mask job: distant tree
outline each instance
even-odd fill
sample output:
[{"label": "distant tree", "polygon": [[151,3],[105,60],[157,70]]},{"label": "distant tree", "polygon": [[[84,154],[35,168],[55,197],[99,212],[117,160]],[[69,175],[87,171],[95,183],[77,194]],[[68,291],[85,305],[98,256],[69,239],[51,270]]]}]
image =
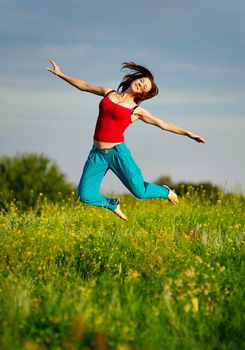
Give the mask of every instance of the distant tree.
[{"label": "distant tree", "polygon": [[155,182],[155,184],[160,185],[160,186],[167,185],[168,187],[173,188],[174,186],[172,179],[171,180],[170,176],[162,176],[158,178]]},{"label": "distant tree", "polygon": [[204,182],[206,183],[200,183],[196,184],[190,183],[179,183],[175,185],[175,192],[180,196],[182,196],[189,192],[193,191],[202,195],[203,196],[212,200],[214,200],[218,199],[219,195],[222,191],[221,190],[218,186],[208,182]]},{"label": "distant tree", "polygon": [[60,194],[65,195],[70,194],[73,189],[71,184],[68,184],[65,179],[65,175],[61,172],[56,163],[44,155],[43,154],[27,153],[22,154],[18,154],[12,157],[4,156],[0,158],[0,207],[5,208],[7,203],[13,200],[19,201],[24,209],[31,206],[34,206],[41,195],[52,201],[57,201],[61,197]]},{"label": "distant tree", "polygon": [[155,183],[162,186],[162,185],[166,185],[168,186],[175,191],[178,196],[183,196],[188,193],[194,192],[198,194],[200,194],[206,198],[214,201],[218,199],[219,195],[222,191],[218,186],[208,182],[195,184],[193,183],[179,182],[181,183],[175,183],[171,180],[170,176],[161,176],[153,183]]}]

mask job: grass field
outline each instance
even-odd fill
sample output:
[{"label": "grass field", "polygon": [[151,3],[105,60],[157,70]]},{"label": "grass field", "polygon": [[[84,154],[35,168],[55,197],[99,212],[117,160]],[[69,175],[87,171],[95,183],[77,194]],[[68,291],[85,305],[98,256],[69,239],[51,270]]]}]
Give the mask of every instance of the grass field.
[{"label": "grass field", "polygon": [[60,349],[64,350],[89,349],[144,350],[201,349],[206,350],[245,349],[244,294],[244,231],[245,203],[242,195],[225,195],[221,193],[218,198],[207,200],[205,193],[198,196],[191,192],[181,199],[177,207],[162,200],[138,200],[128,196],[121,197],[122,207],[129,219],[126,224],[112,213],[103,209],[83,205],[72,198],[59,204],[46,203],[41,194],[39,204],[36,209],[20,213],[13,204],[7,213],[0,213],[0,245],[1,253],[0,272],[1,276],[0,297],[0,348],[6,350],[29,350]]}]

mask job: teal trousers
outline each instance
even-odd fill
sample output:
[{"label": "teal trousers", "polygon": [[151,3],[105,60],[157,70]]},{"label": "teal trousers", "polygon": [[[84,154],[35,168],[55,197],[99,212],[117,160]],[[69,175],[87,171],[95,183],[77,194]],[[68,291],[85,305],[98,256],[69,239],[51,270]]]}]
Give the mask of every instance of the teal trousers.
[{"label": "teal trousers", "polygon": [[115,210],[118,204],[118,200],[113,198],[108,198],[100,193],[100,186],[103,179],[108,170],[112,170],[115,174],[132,194],[138,198],[142,199],[149,198],[167,198],[169,193],[169,188],[166,186],[160,186],[149,182],[145,182],[140,169],[135,162],[129,150],[124,142],[111,148],[105,149],[100,149],[93,146],[90,152],[87,160],[85,164],[78,188],[78,197],[80,201],[88,204],[103,207],[113,211]]}]

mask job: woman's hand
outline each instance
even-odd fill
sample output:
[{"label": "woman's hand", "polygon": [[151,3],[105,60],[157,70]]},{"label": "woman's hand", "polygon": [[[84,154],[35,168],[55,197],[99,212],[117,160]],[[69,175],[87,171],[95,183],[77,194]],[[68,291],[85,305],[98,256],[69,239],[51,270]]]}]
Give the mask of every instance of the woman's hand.
[{"label": "woman's hand", "polygon": [[51,60],[49,61],[52,66],[52,68],[48,67],[47,66],[47,70],[56,75],[61,75],[61,70],[57,63],[53,60]]},{"label": "woman's hand", "polygon": [[201,136],[195,134],[190,132],[188,132],[188,137],[189,137],[194,140],[200,143],[207,143],[207,140]]}]

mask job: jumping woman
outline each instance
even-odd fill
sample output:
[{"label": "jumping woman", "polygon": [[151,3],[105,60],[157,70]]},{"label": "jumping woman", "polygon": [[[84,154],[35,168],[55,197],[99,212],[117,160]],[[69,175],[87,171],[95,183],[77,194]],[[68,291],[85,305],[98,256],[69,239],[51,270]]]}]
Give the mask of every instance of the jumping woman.
[{"label": "jumping woman", "polygon": [[118,199],[108,198],[99,192],[102,180],[106,173],[109,169],[113,171],[132,194],[141,199],[150,198],[162,198],[167,199],[174,204],[178,203],[177,195],[170,189],[166,186],[161,186],[144,181],[141,171],[135,162],[129,150],[124,142],[124,132],[128,126],[138,120],[157,126],[163,130],[186,136],[200,143],[207,142],[204,138],[171,123],[160,119],[154,116],[148,111],[140,106],[140,103],[157,95],[158,89],[151,72],[146,68],[140,65],[130,62],[123,63],[122,68],[129,70],[116,90],[105,86],[97,86],[76,78],[74,78],[63,73],[54,60],[50,61],[52,67],[46,68],[52,73],[56,75],[80,90],[102,96],[99,106],[99,113],[95,129],[93,146],[84,167],[78,188],[78,196],[80,201],[89,204],[109,209],[126,222],[127,218],[121,210]]}]

